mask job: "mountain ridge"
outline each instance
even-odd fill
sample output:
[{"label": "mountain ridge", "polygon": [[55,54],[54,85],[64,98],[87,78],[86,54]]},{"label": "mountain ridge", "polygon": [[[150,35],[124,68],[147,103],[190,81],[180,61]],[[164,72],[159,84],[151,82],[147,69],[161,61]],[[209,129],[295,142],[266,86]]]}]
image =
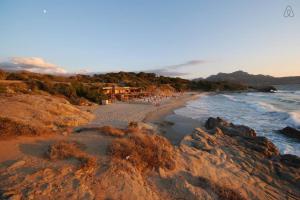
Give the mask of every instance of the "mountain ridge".
[{"label": "mountain ridge", "polygon": [[[296,76],[278,77],[272,77],[274,76],[260,74],[256,75],[250,74],[241,70],[230,73],[219,73],[215,75],[211,75],[204,80],[213,81],[227,81],[234,82],[242,84],[251,85],[272,85],[291,84],[300,84],[300,76]],[[199,80],[201,79],[197,79],[195,80]]]}]

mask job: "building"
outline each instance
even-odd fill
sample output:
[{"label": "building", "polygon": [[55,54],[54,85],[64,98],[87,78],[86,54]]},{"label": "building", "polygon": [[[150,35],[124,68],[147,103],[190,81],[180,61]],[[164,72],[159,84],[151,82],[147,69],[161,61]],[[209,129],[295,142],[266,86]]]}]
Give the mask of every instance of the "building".
[{"label": "building", "polygon": [[113,100],[126,101],[133,98],[138,98],[144,96],[146,96],[146,93],[139,87],[127,87],[113,86],[109,86],[107,87],[103,87],[102,90],[103,94],[107,95],[109,98],[109,99]]}]

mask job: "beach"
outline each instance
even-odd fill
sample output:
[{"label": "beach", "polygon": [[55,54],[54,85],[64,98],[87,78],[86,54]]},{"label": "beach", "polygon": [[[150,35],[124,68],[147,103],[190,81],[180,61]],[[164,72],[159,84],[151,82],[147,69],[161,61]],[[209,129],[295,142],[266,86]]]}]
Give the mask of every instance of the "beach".
[{"label": "beach", "polygon": [[201,94],[196,92],[187,92],[181,94],[174,97],[170,97],[166,100],[162,101],[159,105],[156,105],[144,103],[137,103],[119,102],[111,104],[106,105],[98,106],[93,109],[93,112],[95,116],[94,120],[93,120],[85,126],[103,126],[108,125],[123,128],[127,127],[128,123],[133,122],[139,122],[152,123],[157,122],[161,120],[166,116],[172,113],[174,109],[184,106],[186,102],[199,98]]}]

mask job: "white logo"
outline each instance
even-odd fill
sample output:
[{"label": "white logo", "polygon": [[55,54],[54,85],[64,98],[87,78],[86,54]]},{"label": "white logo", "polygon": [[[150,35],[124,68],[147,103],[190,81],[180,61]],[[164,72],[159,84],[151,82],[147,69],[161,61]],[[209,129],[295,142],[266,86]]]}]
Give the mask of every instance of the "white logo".
[{"label": "white logo", "polygon": [[284,17],[294,17],[295,16],[292,8],[290,5],[288,5],[285,10],[284,15]]}]

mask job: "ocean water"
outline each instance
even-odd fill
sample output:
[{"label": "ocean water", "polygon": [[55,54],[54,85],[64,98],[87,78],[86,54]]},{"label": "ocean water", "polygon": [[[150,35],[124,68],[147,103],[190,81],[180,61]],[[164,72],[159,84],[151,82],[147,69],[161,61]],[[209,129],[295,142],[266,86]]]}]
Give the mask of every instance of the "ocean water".
[{"label": "ocean water", "polygon": [[203,121],[210,117],[220,117],[232,122],[235,124],[240,124],[248,126],[256,130],[257,134],[269,138],[279,149],[281,153],[285,153],[294,154],[300,156],[300,141],[295,139],[289,138],[277,132],[281,129],[287,126],[291,126],[300,130],[300,85],[294,85],[290,86],[277,86],[278,90],[276,93],[262,93],[258,92],[240,93],[229,93],[203,96],[196,100],[188,102],[185,107],[175,110],[175,114]]}]

